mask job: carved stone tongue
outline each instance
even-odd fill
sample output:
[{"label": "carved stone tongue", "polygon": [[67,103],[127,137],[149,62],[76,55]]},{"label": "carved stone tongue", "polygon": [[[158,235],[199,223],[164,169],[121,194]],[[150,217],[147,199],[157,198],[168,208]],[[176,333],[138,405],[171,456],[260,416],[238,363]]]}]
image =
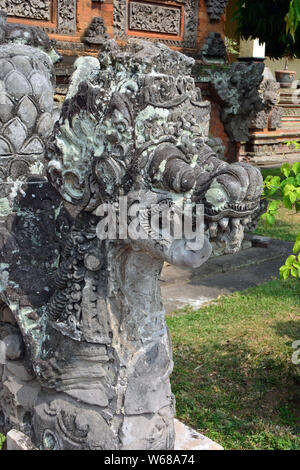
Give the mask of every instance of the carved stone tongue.
[{"label": "carved stone tongue", "polygon": [[188,243],[187,241],[183,240],[175,240],[172,245],[170,249],[170,253],[169,258],[171,263],[177,266],[190,267],[195,268],[199,267],[207,261],[210,256],[212,251],[211,246],[207,238],[204,236],[203,244],[202,248],[198,248],[196,242],[194,248],[192,242]]}]

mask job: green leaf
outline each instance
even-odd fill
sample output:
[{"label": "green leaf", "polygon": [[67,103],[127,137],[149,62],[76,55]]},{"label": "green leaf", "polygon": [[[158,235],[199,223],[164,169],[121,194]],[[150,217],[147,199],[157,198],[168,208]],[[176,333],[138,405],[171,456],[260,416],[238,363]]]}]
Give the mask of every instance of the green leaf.
[{"label": "green leaf", "polygon": [[300,250],[300,241],[296,241],[296,243],[294,245],[293,249],[293,253],[296,255]]},{"label": "green leaf", "polygon": [[280,201],[274,200],[269,204],[268,211],[277,211],[280,204]]},{"label": "green leaf", "polygon": [[295,175],[298,176],[296,175],[300,174],[300,162],[295,162],[292,167],[292,169]]},{"label": "green leaf", "polygon": [[299,21],[300,19],[300,0],[294,0],[294,2],[296,14],[298,18]]},{"label": "green leaf", "polygon": [[297,199],[297,195],[296,192],[289,192],[288,196],[292,204],[294,204],[295,203]]},{"label": "green leaf", "polygon": [[288,209],[292,209],[293,205],[291,202],[289,197],[288,196],[284,196],[283,198],[283,202],[284,206]]},{"label": "green leaf", "polygon": [[266,215],[266,220],[269,225],[273,225],[275,223],[275,219],[274,215],[272,215],[268,213]]},{"label": "green leaf", "polygon": [[286,280],[289,276],[289,269],[285,269],[287,270],[282,270],[280,273],[280,279],[282,279]]},{"label": "green leaf", "polygon": [[292,255],[290,255],[287,259],[285,263],[285,264],[287,267],[291,267],[295,261],[296,260],[296,256]]},{"label": "green leaf", "polygon": [[288,195],[290,192],[294,192],[296,188],[295,187],[294,185],[290,184],[286,184],[283,188],[283,193],[284,195]]},{"label": "green leaf", "polygon": [[288,177],[288,178],[282,181],[280,185],[281,188],[284,189],[286,185],[291,185],[295,187],[297,187],[297,181],[295,177]]},{"label": "green leaf", "polygon": [[296,278],[298,277],[298,273],[296,269],[293,267],[291,269],[291,275]]},{"label": "green leaf", "polygon": [[283,173],[286,177],[287,179],[289,176],[291,171],[291,167],[289,163],[284,163],[286,164],[282,165],[281,169],[280,169],[282,174]]}]

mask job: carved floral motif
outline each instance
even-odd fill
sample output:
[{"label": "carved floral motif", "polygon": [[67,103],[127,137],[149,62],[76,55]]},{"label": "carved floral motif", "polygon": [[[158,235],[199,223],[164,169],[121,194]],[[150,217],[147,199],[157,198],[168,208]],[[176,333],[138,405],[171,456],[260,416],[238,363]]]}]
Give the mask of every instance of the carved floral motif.
[{"label": "carved floral motif", "polygon": [[[117,39],[127,38],[127,26],[128,22],[132,22],[130,28],[135,31],[138,37],[138,31],[144,29],[146,31],[154,31],[166,34],[179,34],[180,30],[180,25],[178,24],[180,9],[173,7],[143,3],[139,2],[133,2],[135,11],[138,11],[141,21],[137,22],[130,14],[131,8],[131,2],[129,2],[129,8],[127,12],[127,4],[126,0],[114,0],[114,34]],[[173,46],[182,46],[195,49],[197,40],[198,14],[198,0],[177,0],[178,7],[184,6],[184,29],[182,41],[167,39],[160,39],[160,42]],[[147,14],[151,13],[149,18],[141,16],[141,12],[147,8]]]},{"label": "carved floral motif", "polygon": [[207,12],[211,20],[215,21],[219,21],[221,16],[224,12],[229,0],[206,0]]},{"label": "carved floral motif", "polygon": [[129,30],[135,30],[164,33],[180,35],[181,12],[180,8],[164,6],[146,3],[131,1],[129,4]]},{"label": "carved floral motif", "polygon": [[33,19],[49,21],[51,18],[51,0],[29,0],[25,1],[21,0],[0,0],[0,10],[5,10],[9,16],[14,16],[24,18],[29,18]]}]

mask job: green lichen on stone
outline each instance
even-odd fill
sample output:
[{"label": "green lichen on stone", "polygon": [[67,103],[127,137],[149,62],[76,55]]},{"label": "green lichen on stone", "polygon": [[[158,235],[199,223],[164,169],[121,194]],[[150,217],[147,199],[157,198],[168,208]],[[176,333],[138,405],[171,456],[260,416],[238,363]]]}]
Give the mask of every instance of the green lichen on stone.
[{"label": "green lichen on stone", "polygon": [[229,198],[227,193],[221,185],[216,181],[214,181],[211,185],[209,190],[206,192],[205,197],[208,203],[212,205],[212,207],[218,210],[220,210],[225,206],[228,201],[229,203]]}]

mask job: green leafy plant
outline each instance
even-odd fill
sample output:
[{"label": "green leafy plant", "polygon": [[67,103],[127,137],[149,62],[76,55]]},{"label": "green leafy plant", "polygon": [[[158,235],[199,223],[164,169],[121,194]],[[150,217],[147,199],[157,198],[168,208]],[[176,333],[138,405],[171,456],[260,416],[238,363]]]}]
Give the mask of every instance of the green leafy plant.
[{"label": "green leafy plant", "polygon": [[286,24],[286,34],[291,34],[292,37],[295,42],[296,38],[295,40],[295,34],[299,24],[300,20],[300,0],[291,0],[290,2],[289,11],[286,16],[285,18]]},{"label": "green leafy plant", "polygon": [[251,39],[259,39],[260,43],[267,43],[267,54],[271,59],[275,59],[299,57],[300,53],[300,28],[299,24],[300,16],[300,0],[237,0],[235,15],[233,19],[237,22],[237,33],[240,34],[241,38],[246,40]]},{"label": "green leafy plant", "polygon": [[1,450],[4,443],[6,439],[6,437],[1,434],[0,435],[0,450]]},{"label": "green leafy plant", "polygon": [[[262,220],[263,220],[270,225],[274,225],[276,221],[276,215],[281,204],[282,203],[284,207],[295,212],[295,213],[300,212],[300,162],[296,162],[292,165],[286,162],[281,168],[281,176],[276,176],[268,175],[264,181],[264,188],[262,197],[269,201],[267,212],[261,216]],[[296,278],[300,278],[300,232],[296,239],[293,249],[293,255],[289,256],[284,264],[280,269],[280,278],[287,279],[290,275]],[[288,142],[287,145],[294,145],[297,149],[300,145],[296,142]]]},{"label": "green leafy plant", "polygon": [[225,46],[228,53],[234,55],[238,55],[239,53],[239,46],[237,41],[233,39],[226,37],[225,38]]}]

